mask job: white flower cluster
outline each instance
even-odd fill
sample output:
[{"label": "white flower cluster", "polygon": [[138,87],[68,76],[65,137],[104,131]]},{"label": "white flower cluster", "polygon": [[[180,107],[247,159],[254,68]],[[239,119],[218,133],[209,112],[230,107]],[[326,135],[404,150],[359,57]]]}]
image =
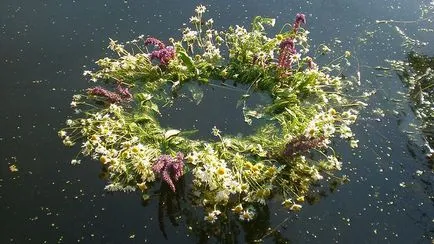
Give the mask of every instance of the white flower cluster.
[{"label": "white flower cluster", "polygon": [[358,115],[358,110],[350,109],[339,114],[338,114],[336,110],[332,108],[326,112],[322,112],[314,116],[315,117],[311,120],[306,128],[304,133],[307,138],[314,138],[322,136],[325,136],[324,145],[329,145],[330,141],[328,138],[334,137],[332,136],[338,131],[341,138],[350,139],[352,147],[357,147],[358,140],[354,140],[354,135],[349,125],[353,124],[356,120]]},{"label": "white flower cluster", "polygon": [[234,176],[231,170],[227,166],[226,162],[218,157],[213,149],[208,144],[206,150],[203,151],[193,156],[191,155],[187,158],[190,159],[192,164],[197,165],[193,170],[194,181],[193,181],[194,185],[199,188],[203,188],[209,191],[208,196],[204,200],[204,205],[219,203],[223,205],[227,203],[231,194],[241,193],[241,186]]},{"label": "white flower cluster", "polygon": [[183,39],[182,37],[183,41],[184,41],[190,44],[196,40],[198,36],[198,32],[196,31],[194,31],[187,27],[187,28],[184,29],[183,34]]},{"label": "white flower cluster", "polygon": [[[86,119],[72,120],[68,120],[67,125],[73,129],[70,137],[65,130],[59,131],[59,135],[64,139],[64,143],[68,145],[74,142],[74,137],[81,136],[87,138],[82,144],[82,148],[81,153],[86,156],[90,155],[93,159],[98,160],[107,167],[108,171],[112,178],[116,178],[117,175],[128,175],[124,181],[125,185],[118,183],[107,186],[107,190],[114,190],[118,189],[125,190],[128,185],[128,182],[140,179],[141,182],[137,183],[137,187],[143,191],[146,189],[146,182],[151,182],[155,180],[155,176],[152,170],[152,163],[159,155],[159,150],[153,148],[148,145],[141,144],[138,137],[132,136],[124,129],[129,127],[122,115],[123,108],[112,103],[108,108],[99,112],[92,114]],[[72,164],[79,164],[80,160],[73,160]]]}]

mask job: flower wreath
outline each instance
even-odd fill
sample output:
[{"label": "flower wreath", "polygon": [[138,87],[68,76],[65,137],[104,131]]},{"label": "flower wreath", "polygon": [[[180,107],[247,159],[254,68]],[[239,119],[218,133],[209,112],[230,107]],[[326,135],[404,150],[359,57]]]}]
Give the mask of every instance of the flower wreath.
[{"label": "flower wreath", "polygon": [[[341,69],[340,61],[349,59],[349,52],[335,60],[327,67],[320,68],[309,55],[308,32],[302,27],[306,22],[305,15],[297,14],[294,25],[287,24],[273,37],[266,36],[265,25],[274,26],[275,19],[260,17],[254,18],[250,31],[237,25],[225,31],[213,30],[213,19],[203,20],[205,6],[198,6],[190,22],[194,28],[185,27],[181,40],[170,39],[170,46],[155,38],[142,36],[127,43],[130,50],[110,39],[109,48],[118,54],[118,58],[104,58],[97,61],[98,70],[84,72],[93,82],[104,81],[104,85],[87,89],[85,93],[73,96],[72,106],[81,117],[66,120],[67,127],[58,132],[66,146],[71,146],[80,141],[82,154],[98,160],[103,164],[108,181],[107,190],[141,191],[145,199],[149,198],[148,189],[159,177],[175,193],[182,180],[188,179],[192,181],[191,191],[196,203],[207,210],[206,220],[214,222],[223,211],[231,210],[243,220],[251,220],[255,214],[253,206],[264,203],[273,195],[283,198],[283,205],[291,210],[299,210],[311,184],[324,178],[335,179],[331,172],[341,169],[342,165],[330,144],[330,140],[338,135],[349,140],[352,147],[356,147],[357,143],[349,125],[355,122],[358,113],[355,107],[364,103],[350,101],[343,94],[345,83],[340,77],[334,76],[331,67]],[[249,124],[255,119],[262,119],[268,122],[258,128],[254,134],[242,137],[224,135],[217,127],[211,128],[216,141],[192,140],[185,131],[162,128],[157,120],[160,106],[168,105],[173,99],[173,93],[187,83],[209,84],[210,80],[230,80],[249,86],[242,98],[244,120]],[[257,91],[266,92],[271,99],[269,104],[249,108],[246,102],[251,94]],[[319,55],[330,50],[323,44]],[[72,163],[80,163],[75,158]]]}]

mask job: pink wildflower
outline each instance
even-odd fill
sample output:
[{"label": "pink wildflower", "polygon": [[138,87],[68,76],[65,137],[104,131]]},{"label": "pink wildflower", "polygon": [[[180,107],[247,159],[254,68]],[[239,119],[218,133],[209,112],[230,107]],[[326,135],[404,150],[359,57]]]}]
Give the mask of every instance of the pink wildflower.
[{"label": "pink wildflower", "polygon": [[120,85],[118,85],[116,92],[110,91],[104,88],[99,86],[87,89],[88,94],[95,96],[106,98],[108,102],[113,103],[117,103],[127,100],[125,101],[129,101],[132,99],[132,95],[129,91],[127,87],[124,88]]},{"label": "pink wildflower", "polygon": [[302,23],[305,24],[306,24],[306,18],[304,14],[298,13],[296,16],[296,17],[293,28],[294,28],[294,31],[297,32],[299,28]]},{"label": "pink wildflower", "polygon": [[175,56],[175,51],[173,47],[172,46],[168,46],[166,47],[164,43],[156,38],[150,37],[145,40],[145,45],[151,44],[158,48],[158,50],[155,50],[151,52],[150,58],[159,60],[159,62],[163,65],[167,65],[171,59],[172,60]]},{"label": "pink wildflower", "polygon": [[145,40],[144,44],[147,45],[151,44],[159,48],[159,49],[163,49],[165,48],[165,44],[161,41],[153,37],[150,37]]},{"label": "pink wildflower", "polygon": [[121,101],[122,101],[122,97],[118,94],[114,92],[109,91],[99,86],[91,88],[89,88],[87,90],[88,94],[96,96],[105,97],[111,103],[117,103]]},{"label": "pink wildflower", "polygon": [[291,56],[294,54],[298,53],[297,52],[295,48],[293,40],[291,38],[287,38],[281,42],[280,47],[279,59],[278,66],[284,68],[291,68],[292,63],[293,61]]},{"label": "pink wildflower", "polygon": [[155,50],[151,52],[151,59],[155,59],[159,60],[161,64],[166,65],[168,64],[170,60],[172,60],[175,56],[175,52],[173,48],[174,47],[169,46],[167,47],[159,50]]},{"label": "pink wildflower", "polygon": [[154,172],[160,174],[161,178],[167,183],[174,193],[176,190],[174,183],[178,181],[181,177],[183,174],[184,159],[184,155],[180,152],[178,152],[177,156],[174,158],[168,155],[161,155],[154,164],[152,168]]}]

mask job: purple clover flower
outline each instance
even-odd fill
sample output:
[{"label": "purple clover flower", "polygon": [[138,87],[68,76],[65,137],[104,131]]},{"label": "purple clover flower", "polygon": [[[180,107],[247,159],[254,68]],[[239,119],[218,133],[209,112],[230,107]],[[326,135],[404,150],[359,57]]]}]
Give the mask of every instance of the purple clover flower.
[{"label": "purple clover flower", "polygon": [[290,38],[286,38],[288,39],[283,40],[280,45],[279,59],[278,66],[284,68],[291,68],[292,64],[293,61],[291,56],[297,53],[296,49],[295,48],[294,41]]},{"label": "purple clover flower", "polygon": [[290,49],[294,49],[294,41],[290,38],[288,38],[284,40],[280,43],[280,46],[279,44],[280,49],[284,49],[286,48]]},{"label": "purple clover flower", "polygon": [[150,59],[157,59],[163,65],[167,65],[171,59],[172,60],[175,56],[175,51],[173,47],[172,46],[168,46],[166,47],[164,43],[156,38],[150,37],[145,40],[145,45],[151,44],[158,48],[158,50],[156,50],[152,51],[150,55]]},{"label": "purple clover flower", "polygon": [[159,49],[163,49],[165,48],[165,44],[161,41],[153,37],[150,37],[145,40],[144,44],[147,45],[151,44],[159,48]]},{"label": "purple clover flower", "polygon": [[168,64],[170,60],[172,60],[175,56],[175,51],[173,47],[172,46],[168,46],[168,47],[158,50],[155,50],[151,52],[151,54],[150,58],[159,60],[161,64],[166,65]]},{"label": "purple clover flower", "polygon": [[302,23],[305,24],[306,24],[306,18],[304,14],[300,13],[299,12],[296,16],[296,17],[293,28],[294,28],[294,32],[297,32],[299,28]]},{"label": "purple clover flower", "polygon": [[88,88],[87,90],[88,94],[96,96],[104,97],[111,103],[117,103],[121,101],[122,101],[122,97],[118,94],[114,92],[109,91],[103,88],[104,87],[96,86],[98,87]]},{"label": "purple clover flower", "polygon": [[160,174],[161,178],[167,183],[173,192],[177,191],[176,190],[174,183],[178,181],[181,177],[183,174],[184,159],[184,155],[180,152],[178,152],[176,157],[172,157],[169,155],[161,155],[157,160],[152,167],[153,171],[158,174]]},{"label": "purple clover flower", "polygon": [[132,100],[132,95],[129,91],[127,87],[123,88],[120,84],[117,87],[117,92],[113,92],[99,86],[87,89],[88,94],[92,95],[106,98],[108,102],[113,103],[118,103],[124,101],[128,101]]}]

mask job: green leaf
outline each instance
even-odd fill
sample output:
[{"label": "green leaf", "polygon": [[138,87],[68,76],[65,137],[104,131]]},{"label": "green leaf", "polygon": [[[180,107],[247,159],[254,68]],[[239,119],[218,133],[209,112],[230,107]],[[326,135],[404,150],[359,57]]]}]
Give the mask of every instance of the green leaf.
[{"label": "green leaf", "polygon": [[135,117],[135,118],[134,122],[137,123],[146,123],[150,121],[154,121],[154,118],[146,114],[143,114],[143,115]]},{"label": "green leaf", "polygon": [[183,137],[187,137],[195,134],[199,132],[199,130],[195,129],[193,130],[181,131],[179,135]]},{"label": "green leaf", "polygon": [[132,131],[134,131],[134,129],[135,129],[139,126],[134,122],[132,122],[128,124],[129,129]]},{"label": "green leaf", "polygon": [[181,131],[174,129],[170,129],[172,130],[167,130],[164,135],[165,139],[168,139],[179,134]]},{"label": "green leaf", "polygon": [[196,68],[193,59],[184,51],[178,51],[178,54],[181,60],[183,61],[184,65],[186,65],[189,70],[195,71],[196,75],[199,74],[198,68],[197,70]]},{"label": "green leaf", "polygon": [[286,107],[285,110],[292,116],[294,117],[292,118],[297,118],[297,116],[295,112],[290,109]]},{"label": "green leaf", "polygon": [[154,103],[151,103],[150,108],[157,113],[161,115],[161,113],[160,113],[158,105]]},{"label": "green leaf", "polygon": [[142,102],[149,101],[153,96],[151,94],[145,93],[138,93],[136,96],[137,99]]},{"label": "green leaf", "polygon": [[265,30],[264,25],[264,24],[267,25],[274,26],[275,22],[275,19],[273,18],[269,18],[258,16],[256,16],[253,21],[252,24],[252,30],[255,31],[261,31],[261,32]]}]

